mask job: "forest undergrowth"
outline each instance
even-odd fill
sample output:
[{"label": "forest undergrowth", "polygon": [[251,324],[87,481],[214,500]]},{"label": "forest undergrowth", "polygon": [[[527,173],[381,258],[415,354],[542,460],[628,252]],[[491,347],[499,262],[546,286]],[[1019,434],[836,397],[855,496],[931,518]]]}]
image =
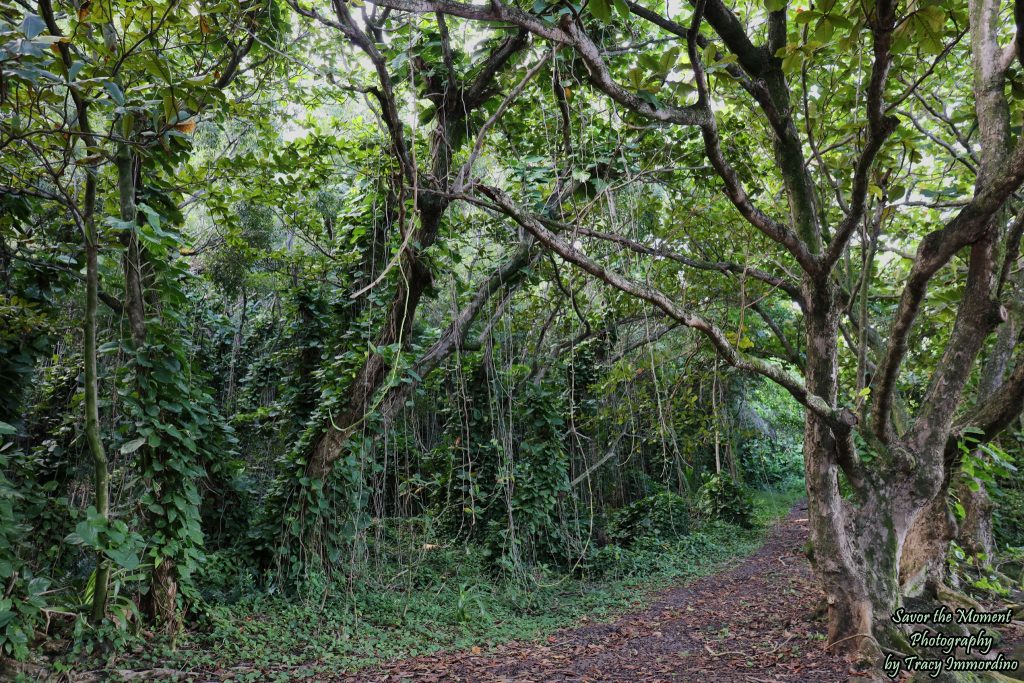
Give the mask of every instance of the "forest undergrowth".
[{"label": "forest undergrowth", "polygon": [[1024,603],[1024,303],[1024,0],[690,0],[523,0],[16,0],[0,3],[0,678],[87,680],[175,678],[298,679],[437,651],[494,647],[630,608],[652,590],[710,572],[756,547],[768,522],[806,494],[806,528],[790,525],[786,544],[805,598],[822,596],[820,621],[792,602],[782,606],[822,638],[836,668],[918,656],[911,623],[895,625],[890,615],[910,605]]},{"label": "forest undergrowth", "polygon": [[[696,521],[688,533],[674,538],[640,537],[626,547],[611,544],[599,549],[586,571],[573,575],[536,568],[529,577],[497,575],[481,548],[465,544],[431,544],[419,537],[402,543],[391,538],[387,561],[358,569],[345,581],[309,581],[298,599],[255,588],[256,580],[226,557],[212,558],[202,584],[207,601],[185,620],[184,630],[174,641],[141,631],[134,636],[119,634],[122,641],[114,651],[94,637],[65,655],[53,658],[46,668],[55,673],[68,671],[78,680],[216,677],[239,681],[296,681],[322,673],[350,671],[392,660],[444,650],[472,650],[474,654],[509,641],[541,641],[557,629],[581,622],[600,622],[624,611],[645,607],[654,592],[714,573],[757,550],[770,528],[803,496],[801,482],[791,481],[784,488],[755,492],[750,525],[744,526],[718,520]],[[32,680],[43,671],[29,666],[19,680]],[[411,563],[400,559],[415,551],[421,560]],[[53,642],[48,650],[57,652],[63,643]]]}]

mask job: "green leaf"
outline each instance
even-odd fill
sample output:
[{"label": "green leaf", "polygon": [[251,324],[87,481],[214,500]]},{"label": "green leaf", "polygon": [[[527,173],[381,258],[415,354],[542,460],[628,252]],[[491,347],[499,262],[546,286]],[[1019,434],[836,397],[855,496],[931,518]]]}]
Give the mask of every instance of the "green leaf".
[{"label": "green leaf", "polygon": [[134,452],[140,448],[146,442],[146,438],[136,438],[126,443],[121,447],[120,452],[122,454],[129,454]]},{"label": "green leaf", "polygon": [[42,18],[34,14],[27,14],[19,27],[20,31],[29,39],[33,39],[42,33],[46,29],[46,25]]},{"label": "green leaf", "polygon": [[827,43],[832,38],[834,31],[834,26],[829,18],[826,17],[821,19],[816,28],[814,34],[815,39],[823,43]]},{"label": "green leaf", "polygon": [[103,86],[117,105],[122,107],[125,103],[125,97],[119,85],[112,81],[108,80],[103,82]]},{"label": "green leaf", "polygon": [[787,4],[787,0],[765,0],[764,5],[766,10],[770,12],[776,12],[785,9]]},{"label": "green leaf", "polygon": [[97,349],[97,353],[101,355],[112,353],[118,351],[120,347],[120,343],[116,341],[112,341],[103,344]]},{"label": "green leaf", "polygon": [[793,73],[801,67],[804,57],[803,53],[798,50],[794,50],[783,58],[782,65],[781,64],[784,73],[789,74]]},{"label": "green leaf", "polygon": [[136,223],[132,221],[126,221],[113,217],[109,217],[105,219],[105,223],[110,227],[115,230],[131,231],[136,227]]},{"label": "green leaf", "polygon": [[95,1],[82,3],[79,13],[79,20],[87,23],[102,24],[109,22],[111,18],[111,14],[110,9],[111,3],[93,0]]},{"label": "green leaf", "polygon": [[664,52],[659,62],[660,71],[663,75],[668,73],[676,63],[679,57],[680,50],[677,46]]},{"label": "green leaf", "polygon": [[807,10],[805,11],[799,11],[796,16],[795,21],[798,24],[807,24],[823,15],[819,12],[814,10]]},{"label": "green leaf", "polygon": [[705,64],[712,64],[716,61],[716,57],[717,51],[715,45],[710,42],[704,47],[703,51],[702,58]]},{"label": "green leaf", "polygon": [[138,209],[144,213],[150,226],[159,231],[161,225],[160,214],[151,207],[143,203],[139,203]]},{"label": "green leaf", "polygon": [[608,0],[590,0],[589,6],[592,14],[599,20],[604,23],[609,23],[611,20],[611,9]]},{"label": "green leaf", "polygon": [[837,14],[830,14],[829,19],[836,27],[848,30],[853,27],[853,23],[848,19]]},{"label": "green leaf", "polygon": [[27,588],[28,595],[38,596],[46,592],[50,585],[50,580],[43,577],[34,577],[29,582]]},{"label": "green leaf", "polygon": [[86,545],[94,548],[99,545],[99,525],[86,520],[84,520],[76,524],[75,531],[66,537],[64,541],[77,545]]},{"label": "green leaf", "polygon": [[131,550],[120,550],[108,549],[105,554],[119,566],[129,571],[136,569],[140,564],[140,560],[137,554]]}]

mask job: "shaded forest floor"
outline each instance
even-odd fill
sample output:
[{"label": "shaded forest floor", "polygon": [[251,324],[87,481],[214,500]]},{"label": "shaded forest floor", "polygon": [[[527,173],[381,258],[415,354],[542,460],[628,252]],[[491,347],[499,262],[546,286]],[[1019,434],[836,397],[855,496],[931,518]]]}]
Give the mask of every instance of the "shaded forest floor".
[{"label": "shaded forest floor", "polygon": [[[531,591],[488,597],[485,618],[453,625],[440,589],[429,585],[406,592],[405,602],[373,606],[368,592],[355,601],[366,610],[355,623],[331,611],[311,611],[309,607],[269,595],[247,607],[240,604],[225,612],[218,628],[194,632],[174,651],[149,642],[104,663],[66,662],[63,675],[44,665],[20,680],[98,681],[115,680],[182,680],[208,683],[228,681],[313,681],[321,683],[472,682],[597,682],[712,681],[766,683],[846,681],[856,674],[845,658],[831,655],[825,648],[824,622],[813,616],[822,599],[804,552],[808,534],[805,503],[789,507],[796,496],[785,495],[760,500],[757,528],[717,527],[690,535],[686,546],[662,545],[664,557],[650,562],[651,573],[600,584],[541,584]],[[1023,655],[1022,633],[1016,628],[997,649],[1016,659]],[[374,593],[382,599],[397,600],[394,590]],[[437,562],[450,567],[454,558],[438,557]]]},{"label": "shaded forest floor", "polygon": [[806,506],[798,505],[776,525],[760,549],[728,570],[700,578],[687,585],[659,592],[646,609],[621,615],[609,623],[580,625],[558,631],[541,643],[511,642],[485,654],[477,648],[467,651],[434,654],[391,662],[384,666],[348,674],[322,675],[315,680],[338,682],[447,681],[587,682],[592,681],[780,681],[833,682],[845,680],[851,673],[846,661],[825,651],[823,623],[810,620],[821,595],[814,582],[804,551],[807,535]]},{"label": "shaded forest floor", "polygon": [[[75,641],[61,623],[34,647],[31,662],[0,664],[0,681],[22,672],[21,681],[183,680],[188,681],[324,681],[360,670],[354,680],[375,680],[391,662],[407,661],[413,676],[420,657],[455,658],[460,653],[504,652],[511,643],[543,643],[558,630],[607,622],[619,615],[642,611],[657,601],[666,587],[684,585],[700,577],[727,571],[759,549],[803,492],[795,487],[755,493],[753,528],[746,529],[719,521],[700,522],[681,537],[641,538],[628,548],[611,545],[596,551],[589,573],[580,577],[539,569],[527,580],[494,575],[493,564],[478,547],[461,544],[424,545],[424,531],[414,525],[410,533],[389,534],[380,550],[385,561],[362,565],[349,583],[311,581],[308,590],[289,596],[258,589],[255,578],[236,563],[224,563],[225,552],[213,552],[201,582],[206,601],[201,611],[190,616],[175,648],[165,638],[144,632],[99,632]],[[117,644],[105,640],[110,634],[120,639]]]}]

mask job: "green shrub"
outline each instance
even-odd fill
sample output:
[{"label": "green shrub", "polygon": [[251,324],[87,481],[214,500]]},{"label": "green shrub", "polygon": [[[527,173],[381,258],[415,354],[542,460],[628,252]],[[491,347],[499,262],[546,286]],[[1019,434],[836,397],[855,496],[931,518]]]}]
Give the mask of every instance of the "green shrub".
[{"label": "green shrub", "polygon": [[257,589],[257,577],[253,569],[245,564],[237,550],[227,549],[208,553],[196,573],[196,582],[202,599],[208,603],[227,604],[234,604]]},{"label": "green shrub", "polygon": [[756,481],[767,487],[779,487],[802,478],[804,474],[801,439],[792,435],[773,437],[759,436],[746,440],[741,447],[743,470],[748,481]]},{"label": "green shrub", "polygon": [[1014,547],[1024,547],[1024,490],[1010,486],[990,488],[993,500],[995,504],[993,512],[993,532],[996,543],[999,548]]},{"label": "green shrub", "polygon": [[701,487],[698,497],[698,507],[703,516],[728,522],[746,528],[750,528],[752,524],[753,503],[750,493],[740,484],[727,475],[720,473],[709,477]]},{"label": "green shrub", "polygon": [[638,539],[645,538],[675,539],[684,536],[689,532],[692,513],[690,502],[681,496],[667,491],[642,498],[614,512],[611,516],[608,528],[609,540],[617,544],[628,546]]},{"label": "green shrub", "polygon": [[33,549],[26,541],[32,537],[32,521],[24,516],[22,510],[36,506],[25,497],[36,492],[22,492],[5,474],[11,452],[12,441],[5,441],[16,430],[10,425],[0,421],[0,586],[4,587],[0,594],[0,661],[8,657],[18,660],[27,659],[36,626],[44,620],[43,610],[47,607],[46,595],[51,581],[43,577],[34,576],[28,560],[33,555]]}]

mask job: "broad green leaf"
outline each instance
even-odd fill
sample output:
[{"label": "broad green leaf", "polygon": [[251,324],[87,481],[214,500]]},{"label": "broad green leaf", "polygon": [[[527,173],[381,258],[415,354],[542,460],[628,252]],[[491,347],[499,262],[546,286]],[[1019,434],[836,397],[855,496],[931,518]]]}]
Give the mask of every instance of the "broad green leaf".
[{"label": "broad green leaf", "polygon": [[814,33],[815,39],[823,43],[826,43],[830,41],[834,32],[834,26],[830,19],[824,16],[817,25]]},{"label": "broad green leaf", "polygon": [[103,82],[103,86],[110,95],[112,100],[119,106],[123,106],[125,103],[125,97],[119,85],[113,81],[107,80]]},{"label": "broad green leaf", "polygon": [[592,14],[599,20],[605,23],[609,23],[611,19],[611,11],[609,3],[609,0],[590,0],[589,5]]},{"label": "broad green leaf", "polygon": [[137,568],[140,564],[140,560],[137,554],[131,550],[122,550],[108,549],[104,553],[119,566],[126,570],[131,571]]},{"label": "broad green leaf", "polygon": [[46,29],[46,25],[43,19],[39,16],[35,14],[27,14],[20,25],[19,29],[24,34],[26,38],[33,39],[43,33]]},{"label": "broad green leaf", "polygon": [[136,438],[124,444],[120,449],[120,453],[125,455],[133,453],[146,443],[146,438]]}]

